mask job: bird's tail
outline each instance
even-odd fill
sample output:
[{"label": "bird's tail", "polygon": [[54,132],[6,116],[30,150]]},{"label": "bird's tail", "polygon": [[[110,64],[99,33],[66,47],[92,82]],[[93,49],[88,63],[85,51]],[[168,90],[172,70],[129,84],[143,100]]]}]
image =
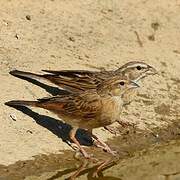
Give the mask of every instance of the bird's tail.
[{"label": "bird's tail", "polygon": [[44,79],[43,75],[41,75],[33,73],[22,71],[17,70],[13,70],[9,72],[10,74],[14,76],[21,77],[29,78],[39,80],[40,79]]},{"label": "bird's tail", "polygon": [[12,106],[32,106],[36,107],[38,102],[39,101],[31,101],[17,100],[11,100],[13,101],[9,101],[5,103],[5,105]]}]

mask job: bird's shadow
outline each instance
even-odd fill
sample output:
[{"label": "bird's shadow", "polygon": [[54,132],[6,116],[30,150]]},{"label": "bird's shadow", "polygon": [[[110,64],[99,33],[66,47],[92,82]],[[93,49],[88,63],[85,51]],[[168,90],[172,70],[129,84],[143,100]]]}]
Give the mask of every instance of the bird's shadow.
[{"label": "bird's shadow", "polygon": [[[46,128],[54,134],[63,140],[63,141],[68,143],[70,140],[69,133],[72,128],[70,125],[63,122],[59,120],[45,115],[41,115],[31,110],[30,108],[21,106],[11,106],[14,108],[19,111],[20,111],[34,119],[36,122],[36,123],[45,128]],[[93,145],[93,141],[91,137],[87,131],[83,129],[78,129],[76,133],[76,136],[77,140],[81,143],[79,144],[89,146]]]}]

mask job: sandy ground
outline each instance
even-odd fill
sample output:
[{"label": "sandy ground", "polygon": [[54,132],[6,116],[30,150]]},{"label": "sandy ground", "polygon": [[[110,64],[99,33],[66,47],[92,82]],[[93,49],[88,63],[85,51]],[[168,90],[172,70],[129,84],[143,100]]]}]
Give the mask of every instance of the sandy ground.
[{"label": "sandy ground", "polygon": [[[75,0],[41,0],[37,1],[29,0],[0,0],[0,73],[1,83],[0,87],[1,95],[0,113],[1,117],[0,140],[0,164],[7,165],[12,164],[19,160],[27,160],[38,154],[61,153],[66,149],[70,149],[68,145],[46,128],[36,123],[34,119],[21,112],[9,107],[5,106],[4,102],[14,99],[26,99],[30,100],[46,96],[50,96],[48,92],[28,82],[14,77],[8,74],[9,70],[16,69],[37,72],[41,72],[42,69],[54,69],[58,70],[67,69],[89,69],[94,70],[101,67],[108,69],[115,69],[120,66],[129,61],[136,60],[143,60],[156,68],[159,72],[159,76],[148,77],[143,83],[138,95],[122,116],[123,119],[138,123],[140,128],[164,127],[176,120],[180,119],[180,39],[180,1],[174,0],[170,1],[156,0],[149,1],[145,0],[128,1],[116,0]],[[104,139],[113,137],[107,132],[100,129],[95,131]],[[58,118],[47,111],[38,109],[33,109],[33,111],[43,115]]]}]

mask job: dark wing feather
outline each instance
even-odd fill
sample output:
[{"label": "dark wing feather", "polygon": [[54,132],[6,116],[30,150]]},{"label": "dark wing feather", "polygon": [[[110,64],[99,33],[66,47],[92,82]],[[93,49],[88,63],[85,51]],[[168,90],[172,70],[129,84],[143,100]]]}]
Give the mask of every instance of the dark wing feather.
[{"label": "dark wing feather", "polygon": [[60,76],[75,78],[76,77],[82,78],[87,77],[88,79],[89,75],[91,77],[101,78],[100,79],[104,77],[105,75],[107,79],[107,77],[108,75],[113,73],[115,71],[96,71],[80,70],[63,70],[59,71],[53,70],[42,70],[42,71],[52,74]]},{"label": "dark wing feather", "polygon": [[84,76],[89,75],[87,76],[101,72],[99,71],[94,71],[80,70],[63,70],[59,71],[51,70],[42,70],[42,71],[56,75],[58,75],[68,77],[74,77],[78,76],[76,77],[82,76]]},{"label": "dark wing feather", "polygon": [[84,91],[89,89],[93,89],[98,85],[95,85],[99,83],[100,82],[95,80],[97,79],[92,79],[91,77],[87,78],[83,77],[85,78],[78,78],[74,77],[76,78],[63,77],[56,75],[50,75],[46,74],[48,75],[43,75],[43,77],[47,79],[51,82],[66,90],[74,92],[79,92]]}]

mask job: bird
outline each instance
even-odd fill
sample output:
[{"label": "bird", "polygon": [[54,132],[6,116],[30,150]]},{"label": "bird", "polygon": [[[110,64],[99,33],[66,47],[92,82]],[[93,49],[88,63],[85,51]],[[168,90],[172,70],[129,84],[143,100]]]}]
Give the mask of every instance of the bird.
[{"label": "bird", "polygon": [[29,72],[21,71],[17,70],[13,70],[9,72],[11,75],[30,78],[38,80],[47,80],[65,90],[73,92],[80,92],[92,89],[96,89],[96,88],[101,82],[110,77],[116,76],[120,76],[121,77],[123,75],[128,77],[129,79],[137,82],[142,79],[148,76],[149,75],[153,75],[157,73],[156,69],[149,65],[143,62],[139,61],[130,61],[122,66],[116,70],[107,71],[105,70],[99,71],[77,70],[63,70],[59,71],[49,70],[41,70],[47,74],[37,74]]},{"label": "bird", "polygon": [[96,141],[99,142],[102,147],[109,153],[113,154],[113,152],[109,146],[92,133],[92,129],[102,127],[109,125],[118,120],[121,113],[123,107],[123,103],[122,96],[127,92],[140,86],[136,83],[129,80],[125,77],[114,76],[113,78],[109,78],[104,81],[97,86],[96,90],[89,90],[81,93],[77,92],[72,92],[69,94],[57,95],[57,96],[39,99],[35,101],[17,100],[12,100],[4,104],[12,107],[17,106],[29,106],[42,108],[50,111],[54,113],[61,119],[72,126],[72,130],[70,131],[69,135],[71,139],[77,146],[85,158],[90,158],[90,156],[80,144],[77,140],[75,136],[77,129],[80,128],[87,130]]},{"label": "bird", "polygon": [[[138,61],[131,61],[126,63],[122,66],[116,70],[107,71],[105,70],[99,71],[77,70],[63,70],[59,71],[53,70],[41,70],[47,74],[37,74],[29,72],[14,70],[10,71],[11,75],[30,78],[38,80],[47,80],[63,89],[67,90],[69,92],[83,92],[89,90],[96,89],[98,86],[100,84],[105,80],[111,77],[116,76],[125,76],[130,80],[135,81],[133,82],[138,82],[142,79],[149,76],[149,75],[153,75],[157,74],[157,73],[156,69],[144,62]],[[125,93],[123,97],[122,97],[124,100],[124,104],[129,104],[133,99],[136,93],[136,91],[129,91],[129,93]],[[116,131],[112,128],[110,126],[106,126],[105,129],[114,134],[116,134]],[[122,121],[118,121],[121,125],[122,125]]]}]

